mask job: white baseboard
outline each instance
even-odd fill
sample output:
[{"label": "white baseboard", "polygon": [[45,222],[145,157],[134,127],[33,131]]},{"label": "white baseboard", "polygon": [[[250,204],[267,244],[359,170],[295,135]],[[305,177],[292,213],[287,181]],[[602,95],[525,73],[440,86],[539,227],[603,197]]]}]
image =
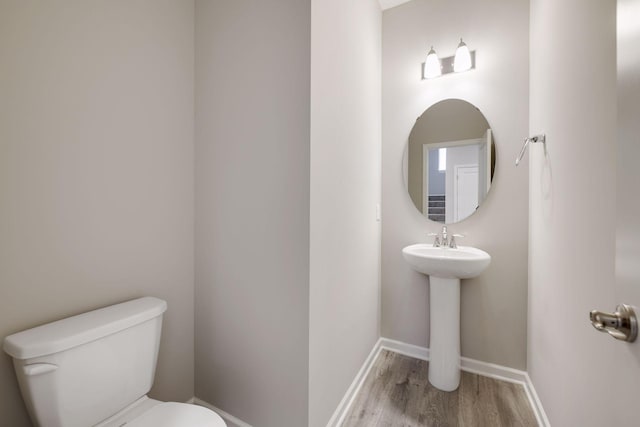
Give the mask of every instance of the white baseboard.
[{"label": "white baseboard", "polygon": [[542,427],[550,427],[550,423],[548,418],[533,384],[527,372],[526,374],[525,390],[529,399],[539,424]]},{"label": "white baseboard", "polygon": [[381,350],[381,340],[379,339],[368,356],[342,399],[328,423],[326,427],[338,427],[342,425],[347,414],[371,369]]},{"label": "white baseboard", "polygon": [[399,341],[386,338],[380,338],[379,341],[381,348],[400,354],[422,360],[429,361],[429,349],[424,347],[417,346]]},{"label": "white baseboard", "polygon": [[[337,427],[341,426],[356,396],[379,354],[384,349],[425,361],[429,361],[429,349],[386,338],[380,338],[374,347],[360,370],[328,423],[326,427]],[[499,365],[461,357],[461,369],[464,371],[500,380],[519,384],[523,386],[540,427],[551,427],[548,419],[527,372]]]},{"label": "white baseboard", "polygon": [[223,418],[227,425],[227,427],[252,427],[251,425],[224,411],[207,402],[200,399],[196,397],[192,397],[187,403],[195,404],[196,405],[205,407],[215,412]]}]

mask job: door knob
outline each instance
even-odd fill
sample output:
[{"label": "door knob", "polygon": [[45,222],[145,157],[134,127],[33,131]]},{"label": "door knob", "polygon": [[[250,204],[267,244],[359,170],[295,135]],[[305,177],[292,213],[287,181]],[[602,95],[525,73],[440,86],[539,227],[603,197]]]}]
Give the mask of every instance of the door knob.
[{"label": "door knob", "polygon": [[638,327],[636,314],[631,306],[625,304],[621,304],[616,307],[616,311],[613,313],[602,312],[595,310],[590,311],[590,319],[593,327],[602,332],[606,332],[614,338],[628,342],[634,342],[637,336]]}]

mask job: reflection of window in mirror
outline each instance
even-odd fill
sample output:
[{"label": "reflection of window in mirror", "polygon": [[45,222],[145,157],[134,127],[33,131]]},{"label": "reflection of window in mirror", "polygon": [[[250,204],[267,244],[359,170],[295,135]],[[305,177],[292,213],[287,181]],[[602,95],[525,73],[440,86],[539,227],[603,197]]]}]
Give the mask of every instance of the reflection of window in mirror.
[{"label": "reflection of window in mirror", "polygon": [[446,172],[446,166],[447,164],[446,159],[446,155],[447,149],[445,148],[440,148],[438,153],[439,157],[438,161],[439,167],[438,171],[442,172]]}]

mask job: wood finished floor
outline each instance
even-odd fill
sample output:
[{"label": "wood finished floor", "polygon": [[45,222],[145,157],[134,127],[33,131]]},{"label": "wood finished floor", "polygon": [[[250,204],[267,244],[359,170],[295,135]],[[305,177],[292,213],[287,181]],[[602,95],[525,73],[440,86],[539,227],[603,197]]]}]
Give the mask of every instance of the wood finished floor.
[{"label": "wood finished floor", "polygon": [[537,427],[537,423],[524,389],[521,385],[493,379],[462,371],[461,385],[455,392],[443,392],[430,385],[428,381],[428,362],[383,350],[371,370],[346,417],[343,427],[392,427],[416,427],[420,426],[439,427]]}]

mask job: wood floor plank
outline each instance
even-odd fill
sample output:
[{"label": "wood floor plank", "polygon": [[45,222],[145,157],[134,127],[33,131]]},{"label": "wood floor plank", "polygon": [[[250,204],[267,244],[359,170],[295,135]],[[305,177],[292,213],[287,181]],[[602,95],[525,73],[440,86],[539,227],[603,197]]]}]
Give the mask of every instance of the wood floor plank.
[{"label": "wood floor plank", "polygon": [[428,381],[428,363],[424,361],[383,350],[373,366],[343,423],[343,427],[533,427],[538,426],[534,415],[522,385],[497,380],[462,371],[460,388],[453,392],[443,392],[430,385]]}]

